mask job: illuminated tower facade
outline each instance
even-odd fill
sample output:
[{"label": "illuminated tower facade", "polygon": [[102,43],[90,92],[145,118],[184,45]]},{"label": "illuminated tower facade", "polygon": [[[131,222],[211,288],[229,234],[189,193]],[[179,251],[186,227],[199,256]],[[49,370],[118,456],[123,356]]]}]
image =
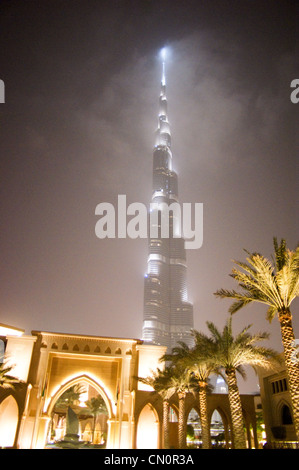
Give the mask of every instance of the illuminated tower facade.
[{"label": "illuminated tower facade", "polygon": [[[169,209],[179,205],[178,196],[178,178],[172,167],[171,134],[168,120],[166,91],[165,68],[165,58],[163,58],[163,66],[160,97],[159,102],[158,127],[156,133],[156,139],[153,154],[153,186],[151,206],[149,213],[150,226],[149,237],[147,271],[144,280],[144,306],[143,329],[143,341],[155,344],[167,346],[169,352],[177,345],[178,341],[182,341],[191,346],[192,342],[190,331],[193,326],[193,306],[188,300],[186,277],[186,253],[184,245],[184,240],[181,235],[181,220],[177,211]],[[163,234],[163,221],[167,222],[164,226],[168,226],[169,234]]]}]

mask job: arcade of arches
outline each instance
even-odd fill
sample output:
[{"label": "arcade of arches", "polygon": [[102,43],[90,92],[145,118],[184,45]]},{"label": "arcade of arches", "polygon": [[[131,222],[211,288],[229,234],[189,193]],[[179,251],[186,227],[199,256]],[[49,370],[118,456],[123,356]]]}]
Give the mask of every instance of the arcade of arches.
[{"label": "arcade of arches", "polygon": [[[0,393],[0,445],[7,447],[30,448],[64,447],[68,448],[93,447],[114,449],[163,448],[162,427],[162,399],[147,386],[140,382],[135,378],[149,376],[156,367],[161,367],[159,360],[166,348],[145,344],[139,340],[63,334],[34,331],[31,336],[8,337],[6,351],[15,367],[14,374],[24,382],[16,391]],[[211,439],[214,447],[234,447],[231,441],[229,404],[227,394],[211,394],[208,398],[208,409],[211,426]],[[191,394],[186,397],[187,444],[194,447],[201,447],[201,429],[199,417],[198,400]],[[250,395],[241,395],[249,447],[257,447],[254,397]],[[177,449],[178,409],[177,397],[173,396],[169,415],[170,427],[170,446]]]}]

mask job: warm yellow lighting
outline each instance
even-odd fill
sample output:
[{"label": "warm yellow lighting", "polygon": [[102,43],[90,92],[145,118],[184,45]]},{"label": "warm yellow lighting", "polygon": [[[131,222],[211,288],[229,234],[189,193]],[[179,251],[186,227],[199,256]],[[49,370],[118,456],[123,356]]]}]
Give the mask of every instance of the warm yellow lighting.
[{"label": "warm yellow lighting", "polygon": [[0,324],[0,336],[6,336],[10,335],[15,336],[21,336],[24,334],[25,330],[11,326],[3,324]]},{"label": "warm yellow lighting", "polygon": [[137,441],[137,449],[158,449],[158,430],[159,424],[156,412],[150,404],[147,404],[143,409],[140,414],[138,422]]},{"label": "warm yellow lighting", "polygon": [[44,408],[44,412],[49,412],[49,406],[52,401],[52,405],[54,398],[56,402],[55,396],[61,391],[60,395],[66,390],[73,385],[79,383],[90,385],[98,390],[104,400],[110,415],[111,413],[116,414],[116,407],[115,398],[112,394],[108,387],[97,377],[90,373],[83,371],[82,371],[81,375],[77,373],[73,375],[68,376],[63,382],[59,384],[52,390],[51,395],[48,399],[46,404]]},{"label": "warm yellow lighting", "polygon": [[15,335],[7,335],[7,343],[5,352],[5,356],[7,360],[7,366],[12,367],[10,374],[11,375],[27,383],[28,376],[31,360],[33,347],[37,337],[31,336],[21,335],[17,336]]},{"label": "warm yellow lighting", "polygon": [[9,396],[3,400],[0,406],[0,447],[12,447],[14,444],[15,437],[18,421],[18,406],[15,399],[11,396]]}]

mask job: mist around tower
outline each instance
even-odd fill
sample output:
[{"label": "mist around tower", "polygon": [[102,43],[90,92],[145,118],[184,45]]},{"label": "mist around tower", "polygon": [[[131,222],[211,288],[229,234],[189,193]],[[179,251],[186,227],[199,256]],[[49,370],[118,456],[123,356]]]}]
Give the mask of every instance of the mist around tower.
[{"label": "mist around tower", "polygon": [[160,58],[162,63],[161,86],[159,99],[158,124],[155,136],[155,142],[153,160],[154,169],[153,174],[153,186],[152,201],[149,205],[149,210],[143,203],[137,202],[126,205],[126,195],[118,195],[117,210],[111,203],[103,202],[96,206],[95,212],[100,218],[97,222],[95,228],[96,235],[99,239],[110,238],[146,238],[158,240],[167,239],[184,239],[184,249],[199,249],[203,242],[203,203],[185,203],[181,205],[178,201],[178,180],[177,175],[172,168],[171,133],[168,119],[166,89],[166,59],[169,52],[165,46],[160,51]]}]

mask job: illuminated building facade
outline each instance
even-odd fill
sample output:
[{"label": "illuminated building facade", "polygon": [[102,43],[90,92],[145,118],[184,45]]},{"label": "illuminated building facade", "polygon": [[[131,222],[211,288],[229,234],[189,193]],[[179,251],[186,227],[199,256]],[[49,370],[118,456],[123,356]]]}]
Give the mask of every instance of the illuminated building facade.
[{"label": "illuminated building facade", "polygon": [[[158,367],[159,359],[165,352],[165,347],[152,345],[144,345],[142,341],[137,339],[93,336],[37,331],[33,331],[31,335],[16,336],[16,330],[5,336],[0,336],[0,340],[5,343],[5,354],[8,365],[13,365],[10,375],[22,381],[12,389],[0,387],[0,447],[15,447],[23,449],[64,448],[92,448],[96,446],[109,449],[158,448],[162,446],[159,414],[163,411],[153,409],[152,404],[155,400],[150,388],[138,381],[136,377],[148,377],[152,368]],[[94,418],[87,405],[93,398],[99,398],[102,404],[95,423]],[[72,418],[68,419],[68,404],[72,409]],[[75,391],[78,395],[71,401]],[[149,432],[150,437],[144,431],[145,427]]]},{"label": "illuminated building facade", "polygon": [[[138,339],[94,336],[38,331],[32,331],[31,335],[20,334],[20,329],[0,334],[0,339],[5,345],[5,356],[12,369],[9,374],[21,381],[14,389],[0,387],[0,447],[26,449],[63,448],[150,449],[164,448],[163,433],[163,399],[152,388],[137,380],[137,377],[149,377],[154,369],[164,367],[159,361],[167,347],[147,344]],[[207,400],[208,418],[210,422],[217,409],[224,431],[224,447],[234,446],[229,430],[231,426],[230,409],[227,394],[208,394]],[[248,430],[248,446],[257,447],[254,396],[250,395],[241,395],[242,407],[247,430],[253,429],[253,437]],[[173,394],[169,401],[171,409],[170,428],[170,448],[178,448],[178,414],[179,406],[177,394]],[[198,396],[190,392],[185,399],[186,420],[200,414]],[[102,405],[96,420],[87,405],[88,401],[100,397]],[[69,426],[67,407],[63,399],[67,394],[73,413],[72,422]],[[77,397],[70,403],[70,396],[77,390]]]},{"label": "illuminated building facade", "polygon": [[[181,220],[179,214],[175,211],[170,210],[172,203],[178,204],[178,178],[172,167],[171,135],[167,112],[166,84],[165,75],[165,63],[163,57],[163,68],[159,104],[158,127],[156,133],[156,140],[153,155],[153,188],[150,215],[150,226],[147,271],[144,281],[144,300],[143,341],[166,346],[169,351],[176,346],[178,341],[183,341],[191,347],[192,341],[190,330],[193,326],[193,306],[188,300],[186,280],[186,254],[183,237],[181,235]],[[163,237],[163,223],[169,228],[168,232]],[[153,211],[157,211],[154,217]]]}]

